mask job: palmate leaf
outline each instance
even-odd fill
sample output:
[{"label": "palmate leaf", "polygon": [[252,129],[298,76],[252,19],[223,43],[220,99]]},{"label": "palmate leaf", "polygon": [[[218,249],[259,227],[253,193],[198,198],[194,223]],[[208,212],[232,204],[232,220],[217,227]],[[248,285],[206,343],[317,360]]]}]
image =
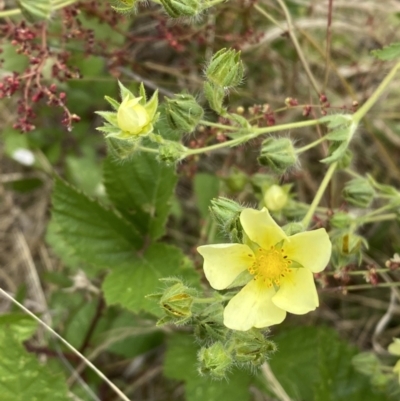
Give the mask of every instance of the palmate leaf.
[{"label": "palmate leaf", "polygon": [[186,401],[248,401],[250,398],[249,386],[253,378],[252,375],[245,371],[235,371],[228,375],[227,380],[217,381],[205,376],[200,376],[197,370],[197,355],[198,347],[195,343],[192,335],[188,334],[176,334],[171,336],[168,342],[164,363],[164,374],[169,378],[184,381],[185,385]]},{"label": "palmate leaf", "polygon": [[109,157],[105,160],[104,167],[104,182],[109,198],[124,217],[137,228],[141,235],[148,236],[154,240],[160,237],[164,234],[164,227],[170,211],[172,195],[177,181],[174,167],[168,167],[158,162],[152,154],[146,153],[141,153],[122,163],[117,161],[113,157]]},{"label": "palmate leaf", "polygon": [[270,361],[271,368],[278,380],[292,399],[312,401],[387,401],[386,397],[382,394],[375,393],[371,387],[369,379],[356,371],[352,365],[352,357],[358,353],[357,349],[339,338],[336,332],[332,329],[324,327],[299,327],[285,332],[273,338],[279,348]]},{"label": "palmate leaf", "polygon": [[198,281],[198,276],[193,274],[193,269],[185,264],[185,259],[183,254],[178,248],[163,244],[153,244],[148,248],[140,259],[134,259],[129,267],[123,266],[114,269],[106,278],[103,283],[103,289],[105,298],[108,305],[118,304],[127,309],[134,312],[144,311],[152,313],[157,316],[162,315],[161,310],[155,301],[145,298],[149,294],[159,292],[164,288],[163,284],[159,281],[160,278],[171,277],[177,277],[181,278],[190,285],[196,285]]},{"label": "palmate leaf", "polygon": [[30,401],[34,400],[47,401],[70,401],[71,399],[67,396],[68,390],[64,379],[60,374],[56,374],[51,370],[39,363],[35,356],[26,352],[23,346],[13,335],[11,330],[3,329],[0,332],[0,397],[1,401]]},{"label": "palmate leaf", "polygon": [[136,252],[142,245],[143,241],[142,237],[133,226],[126,222],[112,211],[107,209],[96,201],[89,198],[59,178],[56,177],[52,200],[53,204],[52,215],[59,235],[66,244],[73,250],[75,255],[85,262],[100,268],[108,268],[131,263],[136,256]]}]

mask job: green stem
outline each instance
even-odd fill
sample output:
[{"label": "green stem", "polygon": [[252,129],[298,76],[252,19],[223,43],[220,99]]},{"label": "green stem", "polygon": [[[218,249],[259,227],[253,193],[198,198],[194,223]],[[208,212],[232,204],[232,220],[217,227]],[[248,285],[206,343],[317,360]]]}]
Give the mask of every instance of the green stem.
[{"label": "green stem", "polygon": [[252,132],[226,142],[224,142],[197,149],[188,149],[181,158],[182,159],[193,155],[200,154],[219,149],[227,147],[233,147],[248,141],[257,137],[264,134],[285,130],[300,128],[319,124],[319,120],[311,120],[309,121],[298,122],[292,123],[284,124],[268,127],[254,129]]},{"label": "green stem", "polygon": [[380,84],[369,99],[363,104],[353,116],[353,120],[357,125],[361,120],[373,106],[392,80],[400,67],[400,62],[398,62],[392,69]]},{"label": "green stem", "polygon": [[[71,5],[77,2],[79,0],[67,0],[65,1],[60,3],[61,2],[54,2],[53,4],[55,10],[57,10]],[[55,3],[59,3],[60,4],[54,4]]]},{"label": "green stem", "polygon": [[362,218],[358,221],[362,224],[365,224],[370,223],[383,221],[394,220],[398,217],[397,216],[395,213],[387,213],[389,214],[385,214],[377,216],[366,218]]},{"label": "green stem", "polygon": [[330,289],[329,290],[343,291],[354,290],[374,289],[377,288],[387,288],[400,286],[400,282],[387,282],[383,283],[379,283],[374,285],[372,284],[365,284],[346,286],[342,286]]},{"label": "green stem", "polygon": [[21,9],[10,9],[12,10],[8,10],[0,11],[0,18],[4,18],[13,16],[21,14]]},{"label": "green stem", "polygon": [[[367,270],[362,270],[360,271],[355,271],[343,272],[343,274],[348,275],[364,275],[369,273],[369,271]],[[389,272],[392,270],[387,268],[386,268],[383,268],[379,269],[374,269],[373,273],[384,273]],[[335,276],[336,274],[340,274],[342,272],[327,272],[324,274]]]},{"label": "green stem", "polygon": [[327,139],[325,136],[323,136],[313,142],[300,148],[296,149],[296,154],[300,154],[318,145],[323,142]]},{"label": "green stem", "polygon": [[237,130],[237,127],[230,126],[222,124],[211,122],[210,122],[206,120],[200,120],[199,124],[207,126],[219,128],[225,130]]},{"label": "green stem", "polygon": [[309,208],[305,217],[303,218],[302,223],[305,228],[307,228],[311,221],[313,215],[322,198],[323,195],[334,173],[338,163],[336,162],[330,165],[326,174],[320,185],[316,194]]},{"label": "green stem", "polygon": [[284,27],[272,16],[257,4],[254,4],[253,7],[256,10],[262,15],[264,16],[270,21],[274,24],[281,29],[284,29]]},{"label": "green stem", "polygon": [[229,300],[233,297],[229,296],[221,296],[219,297],[200,298],[194,298],[193,301],[195,303],[201,304],[205,304],[209,303],[209,304],[218,302],[222,302],[226,300]]}]

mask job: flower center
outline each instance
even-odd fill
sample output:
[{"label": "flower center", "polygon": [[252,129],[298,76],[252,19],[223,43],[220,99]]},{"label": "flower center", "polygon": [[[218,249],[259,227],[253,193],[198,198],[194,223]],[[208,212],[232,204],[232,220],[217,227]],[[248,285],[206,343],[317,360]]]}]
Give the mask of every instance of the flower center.
[{"label": "flower center", "polygon": [[255,280],[263,281],[268,287],[275,286],[280,286],[281,279],[291,272],[290,268],[289,268],[292,262],[286,258],[287,256],[282,248],[277,248],[271,245],[271,248],[267,250],[260,248],[256,251],[256,259],[253,264],[248,268],[249,272],[253,275]]}]

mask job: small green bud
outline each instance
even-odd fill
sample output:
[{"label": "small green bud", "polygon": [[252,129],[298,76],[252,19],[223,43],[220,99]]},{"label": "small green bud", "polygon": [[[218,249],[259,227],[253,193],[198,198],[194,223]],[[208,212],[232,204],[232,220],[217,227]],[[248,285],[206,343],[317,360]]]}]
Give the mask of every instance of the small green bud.
[{"label": "small green bud", "polygon": [[251,329],[251,330],[244,332],[235,331],[230,339],[228,347],[232,352],[233,358],[236,362],[243,364],[250,364],[257,367],[263,364],[277,348],[274,342],[267,339],[259,330]]},{"label": "small green bud", "polygon": [[192,17],[197,15],[201,10],[200,5],[200,1],[196,0],[160,0],[160,1],[168,15],[172,18],[187,17]]},{"label": "small green bud", "polygon": [[243,78],[244,72],[243,64],[240,58],[240,52],[230,49],[224,48],[214,54],[206,71],[207,80],[214,84],[214,85],[225,89],[234,87],[240,84]]},{"label": "small green bud", "polygon": [[353,222],[353,218],[347,213],[338,211],[340,212],[337,212],[332,216],[330,220],[330,224],[333,226],[331,227],[345,229],[349,227],[350,227]]},{"label": "small green bud", "polygon": [[164,162],[169,165],[175,164],[183,158],[187,149],[183,145],[178,142],[165,140],[159,145],[159,150],[158,159]]},{"label": "small green bud", "polygon": [[283,174],[288,168],[295,166],[298,162],[298,158],[296,154],[295,149],[292,142],[289,138],[282,138],[284,137],[276,138],[270,137],[263,141],[260,154],[258,160],[261,165],[270,167],[273,171],[279,174]]},{"label": "small green bud", "polygon": [[243,230],[240,221],[240,213],[245,208],[233,201],[227,198],[219,197],[211,201],[211,205],[210,210],[212,216],[219,225],[221,226],[223,231],[228,234],[232,242],[242,242]]},{"label": "small green bud", "polygon": [[230,191],[235,192],[240,192],[243,190],[247,183],[249,179],[247,175],[243,172],[236,168],[232,168],[232,172],[229,176],[224,179],[224,182]]},{"label": "small green bud", "polygon": [[368,376],[372,376],[380,372],[381,364],[379,360],[375,354],[371,352],[363,352],[356,355],[352,358],[352,364],[357,371],[363,374]]},{"label": "small green bud", "polygon": [[279,211],[284,208],[288,200],[288,193],[285,189],[278,185],[273,185],[271,186],[264,192],[263,199],[265,206],[271,211],[275,212]]},{"label": "small green bud", "polygon": [[152,294],[147,297],[150,298],[157,298],[159,303],[159,304],[167,316],[166,321],[172,321],[176,324],[182,324],[189,320],[192,316],[192,309],[194,298],[196,295],[196,290],[183,284],[181,280],[172,278],[167,278],[160,281],[175,283],[173,285],[165,289],[162,294]]},{"label": "small green bud", "polygon": [[353,205],[358,206],[362,208],[368,208],[374,198],[375,192],[368,180],[363,178],[356,178],[347,182],[343,191],[343,196],[346,201]]},{"label": "small green bud", "polygon": [[193,132],[197,125],[198,125],[204,114],[203,108],[198,104],[194,97],[188,94],[177,94],[173,99],[165,98],[166,102],[166,106],[165,109],[167,121],[171,128],[181,133],[188,133]]},{"label": "small green bud", "polygon": [[204,347],[200,350],[198,354],[199,366],[199,372],[203,375],[209,374],[210,375],[217,379],[222,379],[226,377],[226,373],[232,364],[232,358],[226,350],[221,342],[217,342],[208,347],[209,348]]}]

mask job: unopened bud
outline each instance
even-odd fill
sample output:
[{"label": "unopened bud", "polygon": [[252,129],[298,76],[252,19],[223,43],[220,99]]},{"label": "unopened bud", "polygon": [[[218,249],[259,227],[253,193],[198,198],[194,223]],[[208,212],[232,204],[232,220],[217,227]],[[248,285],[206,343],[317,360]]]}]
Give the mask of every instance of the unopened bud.
[{"label": "unopened bud", "polygon": [[258,158],[258,160],[261,165],[270,167],[273,171],[279,174],[283,174],[287,169],[296,165],[298,160],[292,141],[288,138],[276,138],[270,137],[265,140],[262,144],[260,155]]},{"label": "unopened bud", "polygon": [[288,193],[281,186],[277,185],[273,185],[267,189],[264,194],[263,199],[265,206],[270,210],[274,212],[281,210],[286,204],[288,200]]},{"label": "unopened bud", "polygon": [[271,353],[276,352],[276,344],[265,338],[265,336],[257,330],[253,329],[245,332],[234,331],[229,343],[229,348],[232,352],[233,357],[236,362],[244,364],[250,364],[257,367],[261,365],[270,357]]},{"label": "unopened bud", "polygon": [[223,106],[223,101],[226,94],[224,88],[220,86],[214,84],[210,82],[204,82],[204,94],[211,108],[219,114],[222,115],[226,114],[226,110]]},{"label": "unopened bud", "polygon": [[172,165],[176,163],[181,160],[184,156],[187,149],[183,145],[178,142],[165,140],[159,145],[158,154],[157,158],[161,161],[165,162],[168,165]]},{"label": "unopened bud", "polygon": [[363,178],[356,178],[347,182],[343,191],[343,196],[346,201],[353,205],[363,208],[367,208],[371,203],[373,199],[375,194],[374,190],[368,180]]},{"label": "unopened bud", "polygon": [[189,320],[192,316],[192,307],[196,294],[196,290],[183,284],[181,280],[173,278],[161,279],[161,281],[174,283],[173,285],[165,289],[163,293],[159,294],[153,294],[146,296],[149,298],[153,298],[158,300],[160,306],[167,316],[159,322],[158,325],[171,322],[178,324],[182,324]]},{"label": "unopened bud", "polygon": [[230,191],[235,192],[239,192],[243,190],[248,181],[248,176],[240,170],[238,169],[234,169],[230,175],[227,178],[223,179]]},{"label": "unopened bud", "polygon": [[232,364],[232,359],[229,353],[225,349],[221,342],[217,342],[208,347],[209,348],[204,347],[200,350],[198,355],[199,365],[199,372],[204,375],[207,374],[213,375],[212,376],[217,379],[221,379],[225,378],[228,370]]},{"label": "unopened bud", "polygon": [[287,236],[290,236],[303,232],[305,229],[304,225],[300,222],[290,222],[282,227],[283,231],[285,232]]},{"label": "unopened bud", "polygon": [[330,220],[330,224],[335,228],[340,228],[344,229],[350,227],[353,221],[352,217],[347,213],[338,211],[340,212],[337,212],[332,216]]},{"label": "unopened bud", "polygon": [[243,64],[240,58],[240,52],[230,49],[226,49],[224,48],[214,54],[206,71],[207,80],[217,86],[224,88],[229,88],[234,87],[240,84],[243,78],[244,70]]},{"label": "unopened bud", "polygon": [[215,220],[222,228],[224,232],[228,234],[232,242],[242,242],[243,230],[240,221],[240,213],[245,208],[233,201],[227,198],[219,197],[211,201],[211,205],[210,210],[212,216]]},{"label": "unopened bud", "polygon": [[192,133],[202,118],[204,113],[203,109],[197,102],[194,97],[188,94],[177,94],[173,99],[165,98],[166,104],[165,110],[167,121],[170,127],[180,133]]}]

